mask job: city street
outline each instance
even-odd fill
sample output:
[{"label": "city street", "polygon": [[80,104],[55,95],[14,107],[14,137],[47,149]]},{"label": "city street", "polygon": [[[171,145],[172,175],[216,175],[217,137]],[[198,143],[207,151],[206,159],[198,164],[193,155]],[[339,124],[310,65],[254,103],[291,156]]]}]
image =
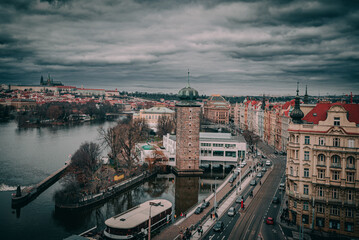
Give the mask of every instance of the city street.
[{"label": "city street", "polygon": [[[267,239],[285,239],[285,238],[276,220],[279,213],[280,203],[272,203],[273,197],[276,196],[281,200],[283,196],[284,192],[278,190],[279,183],[284,181],[283,175],[285,171],[285,156],[274,155],[272,148],[259,143],[262,152],[272,163],[273,169],[269,174],[259,190],[251,201],[248,207],[246,205],[244,210],[240,209],[240,204],[236,203],[232,205],[236,210],[236,214],[233,216],[224,215],[218,220],[223,221],[224,225],[223,230],[216,232],[212,229],[203,239],[254,239],[258,238]],[[244,200],[249,199],[249,194],[254,188],[253,186],[248,186],[243,192]],[[265,222],[266,217],[272,217],[274,220],[274,225],[267,225]],[[266,159],[261,159],[265,161]]]}]

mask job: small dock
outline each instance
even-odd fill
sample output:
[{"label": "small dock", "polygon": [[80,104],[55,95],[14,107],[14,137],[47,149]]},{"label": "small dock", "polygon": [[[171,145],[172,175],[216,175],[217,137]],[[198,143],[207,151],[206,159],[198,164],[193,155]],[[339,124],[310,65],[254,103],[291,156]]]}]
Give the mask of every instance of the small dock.
[{"label": "small dock", "polygon": [[19,185],[16,192],[12,194],[12,208],[20,208],[26,205],[36,198],[38,196],[44,191],[51,186],[60,179],[67,168],[70,164],[70,161],[66,161],[64,166],[54,172],[49,176],[39,183],[34,186],[26,188],[22,190],[21,189]]}]

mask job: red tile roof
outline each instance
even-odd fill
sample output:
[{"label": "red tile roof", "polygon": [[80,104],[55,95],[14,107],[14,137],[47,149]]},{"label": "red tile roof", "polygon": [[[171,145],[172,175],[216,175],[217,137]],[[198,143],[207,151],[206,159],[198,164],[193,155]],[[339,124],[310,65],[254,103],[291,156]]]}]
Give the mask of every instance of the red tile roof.
[{"label": "red tile roof", "polygon": [[329,103],[325,102],[327,103],[318,103],[303,119],[303,120],[308,122],[309,123],[318,124],[319,121],[323,121],[326,120],[327,116],[327,112],[332,106],[337,105],[343,106],[348,112],[348,119],[350,122],[354,122],[359,125],[359,104],[346,104],[338,102],[339,103]]}]

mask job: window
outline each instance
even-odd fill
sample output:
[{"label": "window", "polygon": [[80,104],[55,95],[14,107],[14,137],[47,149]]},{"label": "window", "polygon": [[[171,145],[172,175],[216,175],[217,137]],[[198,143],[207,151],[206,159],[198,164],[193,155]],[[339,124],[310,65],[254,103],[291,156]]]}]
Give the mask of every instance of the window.
[{"label": "window", "polygon": [[306,144],[306,145],[310,144],[310,136],[305,136],[305,139],[304,144]]},{"label": "window", "polygon": [[355,169],[355,164],[354,157],[350,156],[347,158],[347,163],[346,167],[351,169]]},{"label": "window", "polygon": [[211,145],[211,143],[201,143],[201,146],[206,146],[210,147]]},{"label": "window", "polygon": [[325,170],[323,169],[319,169],[318,172],[318,178],[320,179],[324,179],[325,177]]},{"label": "window", "polygon": [[307,160],[308,162],[309,158],[309,151],[304,151],[304,160]]},{"label": "window", "polygon": [[334,220],[330,219],[329,222],[329,228],[331,229],[335,229],[340,230],[340,221],[338,220]]},{"label": "window", "polygon": [[340,138],[333,138],[333,146],[335,147],[339,147],[340,145]]},{"label": "window", "polygon": [[325,219],[323,218],[317,217],[316,220],[316,226],[319,227],[324,227]]},{"label": "window", "polygon": [[354,230],[354,223],[350,222],[345,222],[345,231],[349,232],[353,232]]},{"label": "window", "polygon": [[236,144],[225,144],[225,147],[228,148],[232,148],[236,147]]},{"label": "window", "polygon": [[353,209],[349,208],[346,208],[346,217],[351,218],[353,217]]},{"label": "window", "polygon": [[225,154],[226,157],[236,157],[236,152],[234,151],[226,151]]},{"label": "window", "polygon": [[352,172],[347,172],[347,180],[346,178],[347,182],[354,182],[354,173]]},{"label": "window", "polygon": [[308,185],[304,185],[303,188],[303,193],[304,195],[308,195],[309,193],[309,186]]},{"label": "window", "polygon": [[290,175],[293,176],[293,167],[290,167]]},{"label": "window", "polygon": [[334,126],[340,126],[340,117],[334,117]]},{"label": "window", "polygon": [[294,208],[297,208],[297,202],[295,200],[293,203]]},{"label": "window", "polygon": [[318,195],[319,197],[323,197],[324,196],[323,187],[318,187]]},{"label": "window", "polygon": [[295,143],[298,143],[299,141],[299,136],[297,134],[295,138]]},{"label": "window", "polygon": [[298,150],[295,150],[295,158],[298,159]]},{"label": "window", "polygon": [[309,208],[309,206],[308,202],[304,201],[303,204],[303,210],[308,210]]},{"label": "window", "polygon": [[319,154],[318,157],[318,164],[321,165],[325,165],[325,155],[321,154]]},{"label": "window", "polygon": [[223,144],[213,143],[213,147],[223,147]]},{"label": "window", "polygon": [[339,216],[340,214],[340,209],[336,206],[331,206],[330,210],[330,214],[334,216]]},{"label": "window", "polygon": [[333,171],[332,174],[332,180],[338,181],[339,179],[339,173],[341,172],[337,171]]},{"label": "window", "polygon": [[224,151],[213,151],[213,156],[224,156]]},{"label": "window", "polygon": [[352,201],[353,199],[353,194],[352,190],[348,190],[347,193],[347,199],[348,201]]},{"label": "window", "polygon": [[307,178],[309,177],[309,168],[304,168],[304,177]]},{"label": "window", "polygon": [[325,138],[321,137],[319,139],[319,145],[323,145],[321,146],[325,145]]},{"label": "window", "polygon": [[297,191],[297,184],[294,183],[294,191]]},{"label": "window", "polygon": [[304,224],[308,224],[309,222],[309,215],[304,215],[303,213],[302,217],[302,221]]},{"label": "window", "polygon": [[354,148],[354,140],[353,139],[349,139],[348,142],[348,147],[350,148]]},{"label": "window", "polygon": [[317,213],[324,213],[325,209],[324,205],[322,204],[318,204],[316,205],[317,211]]},{"label": "window", "polygon": [[339,197],[338,189],[334,189],[336,188],[332,189],[332,198],[334,199],[338,199]]},{"label": "window", "polygon": [[340,157],[338,155],[334,155],[333,157],[332,155],[332,167],[340,167]]}]

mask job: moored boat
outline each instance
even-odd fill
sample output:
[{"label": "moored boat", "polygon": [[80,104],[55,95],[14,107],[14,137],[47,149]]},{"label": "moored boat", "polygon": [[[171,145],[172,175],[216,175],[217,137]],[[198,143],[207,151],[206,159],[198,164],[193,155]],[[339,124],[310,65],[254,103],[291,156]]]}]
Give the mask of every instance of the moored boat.
[{"label": "moored boat", "polygon": [[[134,239],[142,237],[148,235],[148,231],[152,232],[160,228],[171,221],[172,217],[172,204],[170,201],[163,199],[156,199],[154,200],[150,200],[143,203],[122,213],[110,218],[105,221],[106,228],[104,231],[105,236],[111,239]],[[150,224],[150,230],[148,229]],[[151,215],[151,220],[149,220]]]}]

